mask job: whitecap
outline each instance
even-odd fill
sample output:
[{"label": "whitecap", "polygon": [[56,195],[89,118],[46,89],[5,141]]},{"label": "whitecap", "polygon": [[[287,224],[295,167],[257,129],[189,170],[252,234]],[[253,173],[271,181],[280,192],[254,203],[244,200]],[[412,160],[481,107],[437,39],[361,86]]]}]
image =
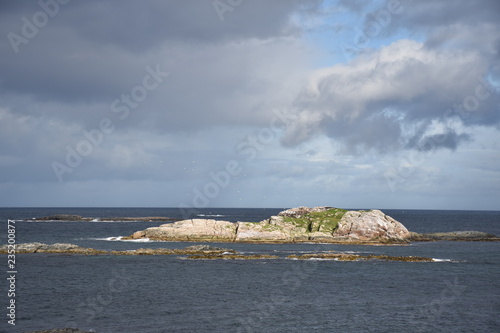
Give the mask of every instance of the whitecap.
[{"label": "whitecap", "polygon": [[155,242],[153,241],[148,238],[142,238],[140,239],[128,239],[122,240],[120,241],[131,242],[136,242],[140,243]]},{"label": "whitecap", "polygon": [[223,217],[226,215],[214,214],[197,214],[198,217]]},{"label": "whitecap", "polygon": [[99,238],[93,238],[94,240],[113,241],[133,242],[137,242],[141,243],[152,242],[149,238],[131,239],[124,239],[123,240],[124,236],[116,236],[118,237],[111,236],[113,237]]},{"label": "whitecap", "polygon": [[444,259],[436,258],[432,258],[432,261],[435,262],[452,262],[452,260],[450,259]]}]

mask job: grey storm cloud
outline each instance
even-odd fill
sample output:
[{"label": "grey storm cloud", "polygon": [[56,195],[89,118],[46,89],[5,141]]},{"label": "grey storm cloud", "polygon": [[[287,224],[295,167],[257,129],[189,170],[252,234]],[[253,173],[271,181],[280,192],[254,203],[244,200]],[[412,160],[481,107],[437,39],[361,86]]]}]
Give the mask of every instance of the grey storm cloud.
[{"label": "grey storm cloud", "polygon": [[[4,56],[0,57],[1,90],[10,94],[17,94],[43,100],[87,103],[109,99],[134,84],[144,67],[163,54],[163,59],[174,58],[177,54],[181,59],[190,53],[196,53],[192,46],[204,48],[215,47],[233,42],[237,43],[250,39],[264,40],[269,38],[284,37],[301,32],[290,22],[290,16],[297,10],[307,8],[314,10],[319,0],[301,1],[256,1],[243,2],[226,15],[224,22],[220,21],[212,1],[100,1],[70,2],[66,5],[61,5],[58,13],[26,44],[17,45],[19,51],[16,55],[7,38],[3,39],[0,49]],[[11,32],[22,36],[23,18],[32,19],[33,14],[42,10],[35,2],[9,2],[0,13],[0,30],[6,33]]]},{"label": "grey storm cloud", "polygon": [[[337,194],[343,198],[347,192],[357,199],[359,188],[384,200],[385,168],[395,165],[389,159],[419,150],[430,153],[413,180],[401,185],[437,188],[432,179],[444,178],[440,169],[448,163],[448,152],[439,149],[473,152],[481,161],[483,170],[497,170],[497,139],[500,128],[499,96],[500,68],[500,1],[400,0],[401,10],[347,61],[338,49],[341,42],[353,42],[352,36],[372,24],[376,14],[392,1],[302,0],[104,0],[72,1],[66,0],[0,1],[0,195],[10,205],[107,205],[176,205],[181,201],[192,202],[193,188],[202,189],[213,173],[224,169],[228,161],[237,160],[244,169],[210,205],[239,205],[235,198],[243,198],[242,205],[289,205],[292,192],[296,203],[306,197],[318,204]],[[469,173],[471,157],[452,153],[458,174]],[[489,172],[473,178],[479,192],[493,185]],[[43,6],[58,4],[57,13],[44,14]],[[272,193],[278,198],[270,204],[263,198]],[[499,205],[491,199],[482,207]],[[28,26],[39,19],[36,31]],[[281,123],[273,122],[278,110]],[[250,162],[244,152],[253,152]],[[15,41],[13,33],[25,39]],[[52,168],[58,162],[59,174]]]},{"label": "grey storm cloud", "polygon": [[[1,175],[7,180],[28,182],[34,179],[53,181],[54,176],[50,167],[52,160],[64,161],[68,146],[75,148],[105,118],[111,118],[115,132],[105,139],[120,142],[113,147],[99,144],[85,160],[88,169],[80,169],[81,177],[74,173],[72,179],[84,179],[133,176],[142,177],[161,175],[161,170],[144,169],[142,163],[160,160],[165,151],[179,163],[178,169],[183,170],[181,164],[193,160],[188,151],[177,152],[162,148],[153,153],[151,148],[134,142],[134,135],[150,145],[163,137],[145,139],[146,134],[193,133],[197,130],[228,125],[244,126],[265,124],[270,110],[282,103],[283,98],[291,99],[291,86],[299,86],[307,52],[297,38],[301,31],[291,18],[299,12],[315,12],[320,1],[258,1],[244,1],[225,13],[223,22],[212,1],[68,1],[41,1],[45,4],[59,4],[57,13],[32,36],[22,34],[31,29],[27,25],[47,11],[36,2],[2,2],[0,13],[0,30],[3,36],[0,42],[0,129],[1,164],[10,169]],[[157,72],[161,81],[140,103],[127,101],[135,87],[143,86],[147,75],[152,76],[151,71]],[[16,34],[28,41],[13,46],[8,34]],[[134,156],[135,161],[125,161],[126,156]],[[149,85],[156,83],[149,77],[146,81]],[[41,166],[30,173],[36,164]],[[178,174],[171,169],[170,175]]]}]

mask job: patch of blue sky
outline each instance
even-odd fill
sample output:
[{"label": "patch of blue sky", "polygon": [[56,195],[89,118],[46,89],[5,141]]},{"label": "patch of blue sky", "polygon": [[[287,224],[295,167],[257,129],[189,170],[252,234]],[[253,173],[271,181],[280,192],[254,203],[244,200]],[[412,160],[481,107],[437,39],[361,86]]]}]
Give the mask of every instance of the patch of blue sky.
[{"label": "patch of blue sky", "polygon": [[321,8],[321,14],[312,19],[308,17],[297,18],[305,32],[303,37],[307,43],[312,44],[319,53],[315,59],[315,68],[321,68],[349,62],[364,53],[379,49],[401,39],[410,39],[422,42],[427,38],[421,33],[416,33],[396,23],[396,16],[404,14],[404,9],[402,5],[397,13],[390,13],[389,1],[348,2],[340,0],[325,0]]}]

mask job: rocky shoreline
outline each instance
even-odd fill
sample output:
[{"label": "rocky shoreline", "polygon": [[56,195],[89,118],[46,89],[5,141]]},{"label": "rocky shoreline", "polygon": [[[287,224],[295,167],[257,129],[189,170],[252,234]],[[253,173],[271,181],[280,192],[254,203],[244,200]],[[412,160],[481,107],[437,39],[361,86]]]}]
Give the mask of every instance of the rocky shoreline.
[{"label": "rocky shoreline", "polygon": [[444,240],[467,241],[500,241],[499,237],[486,233],[474,231],[467,231],[427,234],[420,234],[408,231],[404,225],[379,210],[357,211],[349,211],[337,208],[327,207],[299,207],[286,210],[261,222],[232,222],[209,219],[194,219],[178,221],[138,231],[123,239],[146,239],[168,241],[192,242],[263,243],[324,243],[378,245],[388,245],[407,244],[414,241],[433,241]]}]

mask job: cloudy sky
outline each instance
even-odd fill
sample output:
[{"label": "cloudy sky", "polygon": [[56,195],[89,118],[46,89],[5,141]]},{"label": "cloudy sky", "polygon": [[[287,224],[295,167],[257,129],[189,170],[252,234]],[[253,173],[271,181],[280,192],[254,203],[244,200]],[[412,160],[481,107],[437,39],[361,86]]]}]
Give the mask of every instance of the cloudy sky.
[{"label": "cloudy sky", "polygon": [[12,1],[0,3],[0,178],[0,206],[221,207],[281,207],[326,205],[355,208],[473,209],[500,209],[500,2],[496,0],[371,1],[353,0],[238,0],[74,1],[62,0]]}]

